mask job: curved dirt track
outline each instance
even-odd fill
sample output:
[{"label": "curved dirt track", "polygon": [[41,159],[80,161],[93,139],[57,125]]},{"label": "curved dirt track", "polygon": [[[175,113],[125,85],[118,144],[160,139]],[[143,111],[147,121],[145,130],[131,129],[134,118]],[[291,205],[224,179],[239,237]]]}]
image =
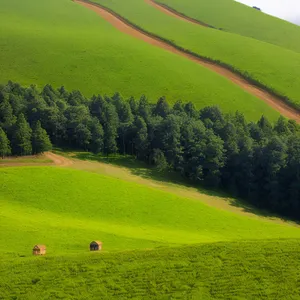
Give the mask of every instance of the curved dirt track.
[{"label": "curved dirt track", "polygon": [[[48,159],[52,161],[50,162],[39,162],[38,160],[35,162],[31,161],[27,162],[19,162],[13,158],[12,158],[10,162],[0,164],[0,168],[3,167],[10,167],[39,166],[49,166],[53,165],[63,167],[67,167],[73,165],[73,161],[69,159],[51,152],[44,152],[43,157]],[[26,158],[26,157],[27,156],[23,157]]]},{"label": "curved dirt track", "polygon": [[190,23],[199,25],[201,26],[213,28],[213,27],[207,24],[189,17],[182,14],[174,10],[170,9],[163,5],[152,0],[144,0],[146,3],[150,5],[163,12],[164,13]]},{"label": "curved dirt track", "polygon": [[[187,58],[190,60],[195,62],[226,78],[243,89],[244,90],[260,99],[279,112],[284,116],[288,118],[293,119],[300,123],[300,113],[295,109],[286,104],[279,98],[273,95],[268,92],[253,85],[240,76],[229,70],[223,67],[182,51],[158,38],[149,35],[131,25],[129,25],[120,17],[112,13],[98,5],[82,0],[74,0],[74,2],[94,11],[95,12],[123,33],[127,34],[144,41],[150,44]],[[150,0],[144,0],[152,2]]]},{"label": "curved dirt track", "polygon": [[69,159],[64,157],[53,153],[51,152],[47,152],[43,154],[46,155],[44,156],[53,161],[53,162],[56,166],[60,166],[65,167],[70,166],[74,163]]}]

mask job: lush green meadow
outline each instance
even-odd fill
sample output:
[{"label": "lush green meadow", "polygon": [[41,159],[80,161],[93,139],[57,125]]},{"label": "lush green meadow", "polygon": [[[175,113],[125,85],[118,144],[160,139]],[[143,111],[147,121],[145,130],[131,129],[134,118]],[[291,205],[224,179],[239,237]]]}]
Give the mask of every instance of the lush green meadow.
[{"label": "lush green meadow", "polygon": [[143,0],[129,0],[125,1],[119,0],[94,0],[94,2],[99,3],[113,10],[133,23],[147,31],[166,39],[181,47],[199,55],[205,57],[224,63],[230,66],[283,96],[289,98],[290,102],[300,108],[300,53],[295,52],[281,47],[257,40],[232,33],[213,29],[193,24],[187,22],[168,15],[160,11],[147,3]]},{"label": "lush green meadow", "polygon": [[[0,300],[71,299],[217,299],[300,299],[300,226],[292,222],[268,217],[262,212],[216,191],[207,191],[186,181],[170,170],[161,171],[157,168],[150,168],[132,157],[116,155],[106,156],[74,151],[63,153],[71,163],[63,167],[55,166],[47,155],[0,159]],[[40,87],[51,83],[55,88],[64,85],[68,90],[77,89],[89,97],[95,93],[108,94],[119,92],[126,98],[147,95],[151,102],[156,102],[158,97],[165,96],[170,104],[179,99],[193,102],[198,108],[216,104],[225,112],[240,110],[248,120],[257,120],[263,114],[273,121],[280,115],[261,100],[247,93],[226,79],[187,59],[163,50],[120,32],[94,12],[69,0],[0,0],[0,85],[12,80],[24,85],[36,84]],[[202,11],[190,16],[227,30],[222,31],[190,24],[164,14],[141,0],[93,0],[110,8],[137,25],[197,54],[227,63],[285,96],[300,106],[300,41],[291,39],[298,32],[293,26],[242,7],[239,3],[232,6],[242,17],[231,24],[232,18],[229,13],[217,18],[211,11],[216,0],[200,0],[208,4],[203,9],[207,19],[202,19]],[[83,124],[90,134],[88,124],[95,120],[83,98],[77,101],[75,93],[65,99],[54,96],[50,99],[25,91],[20,106],[24,104],[24,114],[57,117],[67,115],[64,125],[67,133]],[[99,99],[99,113],[107,109],[105,117],[99,116],[98,137],[104,139],[120,133],[117,123],[125,124],[111,105],[103,106]],[[13,119],[17,104],[22,95],[0,93],[1,127],[6,113]],[[192,0],[181,10],[179,0],[158,0],[174,6],[186,14],[199,4]],[[251,31],[246,31],[248,13],[262,26],[266,26],[265,33],[259,33],[256,24]],[[48,250],[46,256],[32,256],[32,247],[37,244],[45,244]],[[89,245],[92,240],[103,241],[103,251],[90,253]],[[107,126],[114,111],[112,131],[103,130],[100,120]],[[61,114],[50,115],[51,109],[66,105]],[[277,25],[279,35],[290,28],[290,34],[281,39],[275,36]],[[128,128],[135,126],[133,121],[138,115],[131,115]],[[154,126],[161,117],[151,115]],[[75,131],[68,144],[83,131]],[[83,122],[79,117],[81,111],[87,112]],[[17,128],[11,123],[8,133]],[[219,150],[208,145],[210,152]],[[68,105],[73,100],[77,105]],[[192,147],[203,147],[195,143]],[[196,126],[190,129],[198,132]]]},{"label": "lush green meadow", "polygon": [[210,25],[216,28],[250,37],[273,44],[298,52],[300,52],[300,41],[299,37],[300,33],[300,27],[288,22],[269,15],[232,0],[188,0],[184,1],[178,0],[159,0],[156,2],[164,4],[185,15]]},{"label": "lush green meadow", "polygon": [[0,264],[0,299],[87,299],[91,298],[100,299],[229,299],[299,299],[300,261],[299,240],[273,240],[275,241],[259,242],[251,241],[245,242],[221,243],[141,251],[128,251],[113,253],[99,253],[72,255],[67,253],[59,257],[19,258],[5,261]]},{"label": "lush green meadow", "polygon": [[79,89],[88,96],[94,93],[111,94],[118,91],[125,97],[146,95],[153,101],[164,94],[171,103],[181,99],[194,102],[199,108],[206,105],[217,104],[226,111],[238,110],[243,111],[248,118],[256,120],[263,113],[273,119],[279,116],[276,112],[260,100],[247,93],[224,78],[184,58],[152,46],[120,32],[93,12],[69,0],[38,1],[34,0],[23,1],[17,0],[0,0],[1,9],[0,14],[0,83],[5,83],[9,80],[17,81],[25,85],[36,84],[41,86],[49,83],[56,87],[63,85],[69,90]]},{"label": "lush green meadow", "polygon": [[[300,238],[300,231],[297,227],[239,215],[207,206],[200,201],[181,197],[136,183],[119,180],[114,178],[82,171],[52,167],[24,167],[22,168],[6,168],[0,169],[0,210],[1,220],[0,227],[1,231],[0,252],[8,256],[23,255],[30,256],[33,245],[39,243],[47,245],[49,255],[66,253],[66,251],[78,253],[85,253],[91,240],[103,240],[105,250],[119,250],[190,244],[249,239]],[[18,249],[10,247],[17,239]]]},{"label": "lush green meadow", "polygon": [[[115,179],[116,175],[105,176],[100,173],[54,167],[0,168],[0,252],[1,256],[0,271],[0,299],[86,299],[90,296],[109,299],[244,299],[246,294],[248,299],[299,299],[299,250],[300,232],[298,227],[283,222],[279,223],[265,219],[251,217],[208,206],[201,201],[164,191],[128,180]],[[48,254],[44,257],[32,257],[31,250],[36,243],[46,244]],[[89,242],[96,239],[103,241],[104,249],[101,253],[89,253]],[[90,162],[82,162],[88,170]]]}]

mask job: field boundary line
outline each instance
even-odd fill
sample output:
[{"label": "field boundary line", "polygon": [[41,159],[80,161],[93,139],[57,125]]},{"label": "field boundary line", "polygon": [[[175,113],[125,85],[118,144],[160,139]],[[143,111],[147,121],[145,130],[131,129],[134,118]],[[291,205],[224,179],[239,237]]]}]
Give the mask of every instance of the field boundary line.
[{"label": "field boundary line", "polygon": [[168,40],[153,33],[149,32],[120,15],[113,10],[101,4],[88,0],[71,0],[82,5],[86,4],[98,9],[103,10],[134,30],[156,42],[156,46],[164,49],[194,61],[236,84],[245,91],[262,100],[286,117],[295,120],[300,124],[300,106],[290,102],[288,97],[283,96],[237,69],[232,66],[217,60],[212,59],[208,57],[202,56],[189,50],[177,45],[171,41]]},{"label": "field boundary line", "polygon": [[170,11],[168,12],[173,15],[191,23],[205,27],[211,28],[213,29],[220,30],[222,30],[211,25],[201,21],[188,16],[182,13],[167,5],[168,4],[161,3],[155,0],[145,0],[146,3],[151,5],[154,7],[158,6],[164,10]]}]

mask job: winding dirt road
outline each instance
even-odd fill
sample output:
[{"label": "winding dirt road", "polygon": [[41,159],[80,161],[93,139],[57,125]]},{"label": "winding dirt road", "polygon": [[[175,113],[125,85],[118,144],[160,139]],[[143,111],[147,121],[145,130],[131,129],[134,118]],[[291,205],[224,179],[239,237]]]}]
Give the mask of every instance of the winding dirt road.
[{"label": "winding dirt road", "polygon": [[[224,67],[215,64],[187,53],[157,38],[138,29],[131,25],[128,25],[124,19],[116,14],[114,14],[96,4],[89,3],[82,0],[74,0],[74,2],[94,11],[104,19],[120,31],[155,46],[176,54],[185,57],[190,60],[195,62],[226,78],[243,89],[244,90],[260,99],[279,112],[284,116],[288,118],[293,119],[300,123],[300,113],[295,109],[286,104],[279,98],[273,95],[268,92],[253,85],[240,76],[229,70]],[[149,0],[144,0],[148,3],[154,4]],[[163,8],[155,3],[160,10]]]},{"label": "winding dirt road", "polygon": [[212,29],[212,26],[184,15],[174,10],[172,10],[166,7],[161,4],[154,2],[156,1],[150,0],[144,0],[146,3],[163,12],[164,13],[190,23],[195,24],[206,27],[211,27]]}]

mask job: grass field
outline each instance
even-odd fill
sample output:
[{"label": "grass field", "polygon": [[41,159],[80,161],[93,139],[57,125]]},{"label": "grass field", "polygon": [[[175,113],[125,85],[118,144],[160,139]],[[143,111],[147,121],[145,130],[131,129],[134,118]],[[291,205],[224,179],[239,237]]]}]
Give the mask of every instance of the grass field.
[{"label": "grass field", "polygon": [[[166,5],[185,15],[208,24],[217,28],[234,33],[250,37],[273,44],[289,49],[296,52],[300,52],[300,41],[299,37],[300,33],[300,27],[288,22],[263,13],[247,6],[231,0],[188,0],[184,1],[178,0],[157,0],[158,3],[161,3]],[[218,13],[220,10],[222,13]]]},{"label": "grass field", "polygon": [[171,103],[179,99],[187,101],[192,101],[199,107],[213,104],[217,104],[225,111],[239,110],[244,112],[248,119],[258,119],[263,113],[274,120],[279,114],[258,99],[250,95],[220,76],[188,60],[155,47],[119,32],[95,13],[69,0],[61,0],[45,1],[29,0],[25,2],[20,0],[0,0],[1,9],[0,14],[0,63],[1,67],[0,82],[5,84],[7,80],[13,80],[25,85],[36,84],[40,86],[49,83],[57,87],[63,85],[68,89],[79,89],[88,96],[94,93],[112,94],[118,91],[125,97],[147,95],[151,101],[155,101],[164,94]]},{"label": "grass field", "polygon": [[[300,238],[299,228],[286,224],[279,224],[269,221],[250,218],[210,207],[197,200],[181,197],[146,186],[97,174],[75,170],[50,167],[27,167],[23,168],[0,168],[1,231],[0,252],[9,256],[17,254],[31,256],[31,246],[37,243],[47,243],[49,254],[61,254],[67,251],[79,253],[85,252],[90,241],[94,239],[104,240],[104,250],[119,250],[200,243],[249,239]],[[18,239],[18,250],[13,249],[9,246]],[[22,239],[17,238],[22,234]]]},{"label": "grass field", "polygon": [[[70,153],[74,163],[70,168],[44,167],[0,168],[0,256],[0,299],[86,299],[93,296],[109,299],[245,299],[274,299],[298,299],[300,274],[299,263],[300,229],[291,223],[272,221],[265,218],[249,216],[245,213],[235,213],[205,203],[210,196],[198,194],[199,200],[192,196],[186,187],[162,190],[155,182],[158,178],[151,172],[139,180],[137,174],[129,175],[123,167],[124,162],[121,157],[110,160],[115,166],[98,163],[104,159],[81,153]],[[47,247],[47,255],[43,257],[32,257],[32,247],[37,243],[44,243]],[[102,253],[88,253],[89,242],[96,239],[104,241]],[[74,157],[80,157],[91,161],[77,161]],[[135,165],[136,170],[143,167]],[[146,177],[153,177],[153,181]]]},{"label": "grass field", "polygon": [[18,258],[0,263],[0,272],[1,276],[0,287],[2,299],[87,299],[92,297],[98,299],[236,299],[299,299],[300,259],[299,249],[300,245],[299,240],[291,240],[279,241],[275,240],[266,242],[254,242],[256,241],[211,244],[174,248],[162,249],[151,251],[128,251],[115,253],[68,255],[58,257]]},{"label": "grass field", "polygon": [[116,0],[94,0],[95,3],[99,3],[113,10],[133,23],[146,30],[172,42],[181,47],[199,55],[230,65],[230,66],[264,85],[283,96],[289,98],[289,101],[300,108],[300,53],[295,52],[281,47],[236,34],[208,28],[193,24],[177,19],[162,12],[141,0],[130,0],[126,1]]},{"label": "grass field", "polygon": [[[300,226],[292,222],[276,218],[216,191],[207,191],[197,186],[192,186],[171,172],[161,173],[130,157],[93,155],[87,152],[61,152],[57,148],[55,153],[66,155],[68,164],[46,165],[54,155],[0,160],[0,300],[71,299],[165,299],[236,299],[300,299]],[[56,87],[63,85],[69,90],[78,89],[88,96],[95,93],[108,94],[119,92],[125,97],[145,95],[153,101],[164,94],[171,103],[177,100],[192,101],[198,108],[216,103],[225,112],[238,110],[244,113],[248,120],[257,120],[263,114],[274,120],[279,114],[262,101],[252,96],[222,77],[187,59],[152,46],[120,32],[93,12],[69,0],[0,0],[0,84],[12,79],[24,85],[36,84],[40,87],[48,82]],[[242,17],[230,25],[230,13],[217,18],[211,11],[217,0],[200,0],[207,4],[203,10],[208,19],[202,19],[202,12],[197,11],[193,17],[223,28],[228,32],[193,25],[164,14],[140,0],[93,0],[107,6],[139,26],[200,55],[223,61],[248,74],[300,105],[300,45],[296,30],[293,26],[234,4],[235,9]],[[251,31],[245,31],[247,11],[258,22],[257,26],[266,26],[265,33],[259,33],[255,24]],[[36,257],[31,254],[34,244],[46,244],[47,256]],[[104,251],[91,253],[88,246],[92,240],[102,240]],[[189,14],[198,3],[188,0],[183,12]],[[180,5],[178,0],[158,0],[168,4]],[[280,40],[279,35],[290,28],[290,33]]]}]

